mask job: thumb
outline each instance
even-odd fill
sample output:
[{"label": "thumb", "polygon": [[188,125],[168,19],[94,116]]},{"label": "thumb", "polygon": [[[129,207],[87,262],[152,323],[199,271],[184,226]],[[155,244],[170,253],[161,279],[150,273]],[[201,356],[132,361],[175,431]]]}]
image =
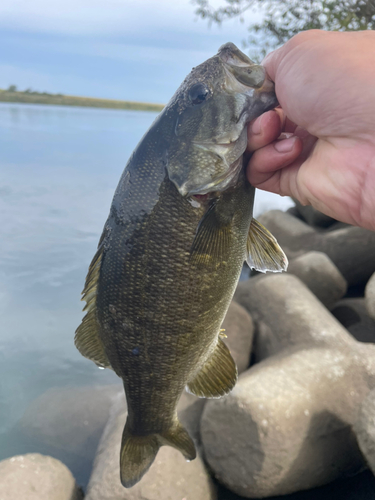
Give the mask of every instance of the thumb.
[{"label": "thumb", "polygon": [[285,50],[285,44],[283,46],[269,53],[263,60],[261,64],[264,66],[268,75],[274,83],[276,80],[276,76],[279,65],[283,57]]}]

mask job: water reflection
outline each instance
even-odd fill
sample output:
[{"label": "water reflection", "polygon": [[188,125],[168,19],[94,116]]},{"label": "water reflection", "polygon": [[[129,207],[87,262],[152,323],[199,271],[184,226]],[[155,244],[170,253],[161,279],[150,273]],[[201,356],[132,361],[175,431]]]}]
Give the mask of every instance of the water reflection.
[{"label": "water reflection", "polygon": [[2,322],[0,341],[0,460],[17,452],[38,451],[28,449],[18,433],[12,435],[12,429],[22,416],[29,403],[49,388],[93,384],[111,384],[117,379],[111,371],[100,371],[91,363],[80,356],[73,345],[73,336],[82,316],[79,299],[87,270],[105,220],[114,189],[128,157],[144,132],[154,119],[156,114],[108,110],[0,104],[0,209],[1,225],[0,254],[0,311]]}]

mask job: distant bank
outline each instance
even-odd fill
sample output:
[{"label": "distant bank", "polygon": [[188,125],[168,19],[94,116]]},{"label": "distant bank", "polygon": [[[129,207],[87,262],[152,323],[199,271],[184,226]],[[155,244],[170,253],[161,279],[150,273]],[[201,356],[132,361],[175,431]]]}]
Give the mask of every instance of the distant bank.
[{"label": "distant bank", "polygon": [[99,108],[106,108],[132,110],[160,112],[163,109],[164,105],[158,104],[126,101],[107,99],[91,98],[75,96],[71,96],[58,94],[53,94],[34,92],[15,91],[3,90],[0,89],[0,102],[10,102],[21,103],[70,106],[79,106]]}]

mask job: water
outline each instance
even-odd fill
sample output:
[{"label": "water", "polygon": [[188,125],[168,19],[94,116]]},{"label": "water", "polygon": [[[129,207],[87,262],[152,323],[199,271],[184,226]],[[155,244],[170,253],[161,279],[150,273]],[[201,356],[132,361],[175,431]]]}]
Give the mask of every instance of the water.
[{"label": "water", "polygon": [[[133,149],[154,119],[156,114],[131,111],[12,104],[0,103],[0,310],[1,320],[0,345],[0,460],[15,454],[45,450],[35,442],[31,444],[18,429],[19,422],[30,403],[48,389],[80,386],[113,384],[119,379],[109,370],[98,370],[93,363],[83,358],[74,347],[73,340],[74,332],[82,317],[82,304],[79,300],[89,262],[94,254],[100,234],[108,213],[112,195],[125,164]],[[287,208],[291,201],[258,191],[255,213],[272,208]],[[73,470],[79,481],[85,482],[88,476]]]}]

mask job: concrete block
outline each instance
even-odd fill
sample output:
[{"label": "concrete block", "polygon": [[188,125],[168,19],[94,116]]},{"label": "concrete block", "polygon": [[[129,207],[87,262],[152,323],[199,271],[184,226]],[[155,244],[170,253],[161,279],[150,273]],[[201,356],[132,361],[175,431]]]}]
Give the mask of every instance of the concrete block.
[{"label": "concrete block", "polygon": [[251,314],[256,324],[262,324],[267,347],[260,351],[256,345],[258,359],[263,359],[241,375],[238,384],[226,398],[206,402],[201,422],[201,436],[206,458],[219,481],[239,495],[250,498],[259,498],[286,494],[323,485],[336,479],[356,473],[366,465],[358,446],[353,427],[361,404],[375,384],[375,346],[357,342],[297,277],[283,274],[259,279],[251,289]]},{"label": "concrete block", "polygon": [[20,455],[4,460],[0,462],[0,500],[81,500],[84,496],[77,486],[74,477],[66,466],[57,459],[35,453]]}]

